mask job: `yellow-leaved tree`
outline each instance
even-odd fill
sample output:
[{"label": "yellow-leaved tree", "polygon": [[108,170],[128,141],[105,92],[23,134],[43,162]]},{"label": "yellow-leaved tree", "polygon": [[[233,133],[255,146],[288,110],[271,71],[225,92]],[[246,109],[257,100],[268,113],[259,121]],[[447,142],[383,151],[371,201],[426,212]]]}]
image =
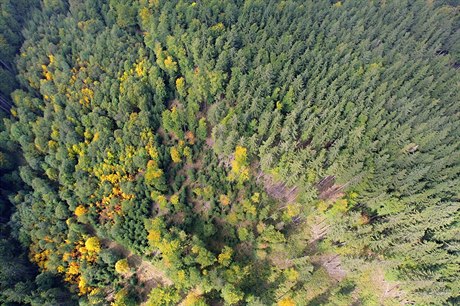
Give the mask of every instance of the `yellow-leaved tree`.
[{"label": "yellow-leaved tree", "polygon": [[77,206],[74,212],[77,217],[79,217],[83,215],[87,212],[87,209],[82,205],[78,205],[80,206]]},{"label": "yellow-leaved tree", "polygon": [[278,302],[278,306],[296,306],[296,304],[292,298],[288,297],[287,297],[283,299]]},{"label": "yellow-leaved tree", "polygon": [[130,269],[128,261],[125,257],[124,259],[118,260],[115,265],[115,269],[117,273],[122,274],[126,274],[131,271],[130,270]]},{"label": "yellow-leaved tree", "polygon": [[97,237],[91,237],[86,240],[85,245],[86,249],[90,252],[99,253],[101,249],[100,241],[99,240]]},{"label": "yellow-leaved tree", "polygon": [[181,157],[180,153],[176,147],[172,147],[170,150],[171,157],[174,163],[180,163],[181,161]]},{"label": "yellow-leaved tree", "polygon": [[231,181],[236,181],[240,183],[242,183],[247,180],[249,179],[249,170],[247,158],[247,150],[246,148],[241,146],[237,146],[235,150],[234,157],[233,161],[231,163],[232,167],[230,172],[228,178]]}]

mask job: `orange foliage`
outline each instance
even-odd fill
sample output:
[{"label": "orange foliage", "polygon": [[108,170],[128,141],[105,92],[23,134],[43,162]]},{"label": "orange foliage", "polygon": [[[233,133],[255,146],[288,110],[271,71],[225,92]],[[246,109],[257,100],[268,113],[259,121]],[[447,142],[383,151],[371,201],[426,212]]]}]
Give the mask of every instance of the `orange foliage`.
[{"label": "orange foliage", "polygon": [[222,193],[219,197],[219,202],[224,206],[226,206],[230,204],[230,200],[228,196],[223,194]]},{"label": "orange foliage", "polygon": [[87,213],[87,209],[82,205],[80,205],[76,207],[75,212],[74,212],[77,217],[79,217]]},{"label": "orange foliage", "polygon": [[192,145],[195,143],[195,136],[192,131],[187,131],[185,135],[185,138],[191,146]]},{"label": "orange foliage", "polygon": [[31,256],[31,260],[37,264],[41,269],[46,270],[46,268],[51,252],[48,248],[47,250],[41,251],[43,252],[36,253]]}]

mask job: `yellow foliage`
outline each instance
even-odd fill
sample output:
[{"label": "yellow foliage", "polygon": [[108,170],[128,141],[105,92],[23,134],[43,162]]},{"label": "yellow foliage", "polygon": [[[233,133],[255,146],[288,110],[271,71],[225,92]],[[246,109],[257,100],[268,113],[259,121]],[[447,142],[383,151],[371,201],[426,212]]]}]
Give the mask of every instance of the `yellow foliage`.
[{"label": "yellow foliage", "polygon": [[200,250],[200,247],[199,247],[195,245],[191,248],[191,252],[195,254],[198,254]]},{"label": "yellow foliage", "polygon": [[160,242],[161,238],[161,234],[160,231],[156,230],[150,230],[147,238],[152,245],[152,246],[156,246],[156,244]]},{"label": "yellow foliage", "polygon": [[151,15],[149,9],[147,7],[143,7],[139,12],[139,16],[140,18],[142,23],[145,24],[149,21]]},{"label": "yellow foliage", "polygon": [[237,166],[241,166],[245,164],[246,163],[247,155],[247,149],[241,146],[237,146],[235,150],[235,155],[234,162],[235,162]]},{"label": "yellow foliage", "polygon": [[183,77],[179,77],[181,78],[176,79],[176,88],[180,96],[185,96],[186,93],[185,88],[185,79]]},{"label": "yellow foliage", "polygon": [[299,277],[299,272],[293,268],[290,268],[286,270],[285,269],[284,273],[288,281],[293,282],[297,281]]},{"label": "yellow foliage", "polygon": [[160,178],[163,174],[163,172],[158,166],[155,160],[150,160],[147,165],[147,168],[145,174],[145,178],[147,181],[151,181],[151,180]]},{"label": "yellow foliage", "polygon": [[83,215],[87,212],[87,209],[82,205],[80,205],[76,207],[75,212],[74,212],[77,217],[79,217]]},{"label": "yellow foliage", "polygon": [[190,147],[186,146],[183,150],[183,155],[187,158],[191,156],[192,154]]},{"label": "yellow foliage", "polygon": [[124,259],[118,260],[115,265],[115,269],[117,273],[122,274],[127,274],[130,270],[129,264],[126,258]]},{"label": "yellow foliage", "polygon": [[229,247],[225,246],[222,251],[222,253],[218,255],[218,261],[221,265],[226,266],[228,266],[229,265],[233,254],[233,250]]},{"label": "yellow foliage", "polygon": [[49,140],[51,141],[48,141],[48,146],[50,150],[54,150],[57,149],[58,145],[57,147],[57,142],[53,140]]},{"label": "yellow foliage", "polygon": [[166,69],[172,71],[177,71],[177,64],[173,59],[172,57],[168,55],[166,59],[164,60],[164,64]]},{"label": "yellow foliage", "polygon": [[241,202],[241,203],[243,207],[246,212],[251,214],[255,216],[257,212],[256,209],[256,208],[250,201],[246,200],[245,200]]},{"label": "yellow foliage", "polygon": [[128,290],[125,288],[123,288],[115,294],[115,297],[114,302],[111,303],[112,306],[127,306],[126,300],[128,296]]},{"label": "yellow foliage", "polygon": [[159,159],[158,158],[159,156],[157,148],[153,146],[149,143],[150,144],[146,145],[145,150],[146,148],[147,152],[153,160]]},{"label": "yellow foliage", "polygon": [[177,273],[177,278],[178,282],[176,283],[183,284],[186,280],[186,274],[184,270],[179,270]]},{"label": "yellow foliage", "polygon": [[170,198],[170,202],[174,205],[180,204],[179,203],[179,196],[176,194],[172,195]]},{"label": "yellow foliage", "polygon": [[187,295],[183,301],[183,305],[186,306],[192,306],[196,305],[203,300],[199,293],[195,291],[191,291],[191,292],[187,294]]},{"label": "yellow foliage", "polygon": [[377,70],[383,67],[382,63],[373,63],[369,65],[369,69],[370,71]]},{"label": "yellow foliage", "polygon": [[177,253],[179,250],[180,245],[179,241],[175,240],[169,241],[165,239],[163,239],[163,241],[159,244],[157,246],[162,254],[163,254],[163,261],[168,267],[171,266],[171,261],[170,259],[174,257]]},{"label": "yellow foliage", "polygon": [[168,204],[166,197],[164,195],[160,195],[158,196],[157,196],[156,200],[158,203],[160,208],[165,209],[167,205],[167,202]]},{"label": "yellow foliage", "polygon": [[194,193],[199,197],[203,195],[203,191],[202,188],[196,187],[198,188],[195,188],[191,191]]},{"label": "yellow foliage", "polygon": [[236,180],[240,182],[243,182],[249,179],[249,169],[247,163],[247,149],[241,146],[237,146],[235,150],[234,158],[232,162],[231,161],[232,168],[230,173],[229,174],[229,178],[231,181]]},{"label": "yellow foliage", "polygon": [[317,205],[317,207],[318,211],[323,212],[324,212],[328,209],[329,205],[329,204],[324,201],[321,200]]},{"label": "yellow foliage", "polygon": [[346,212],[348,209],[348,201],[345,199],[338,199],[334,204],[334,208],[336,209],[340,212]]},{"label": "yellow foliage", "polygon": [[282,111],[283,107],[283,106],[282,102],[278,101],[276,103],[276,108],[277,110]]},{"label": "yellow foliage", "polygon": [[299,213],[300,215],[300,205],[296,203],[292,203],[294,204],[288,204],[286,207],[286,213],[287,217],[291,218],[297,216]]},{"label": "yellow foliage", "polygon": [[44,270],[46,270],[46,268],[49,258],[50,253],[51,255],[51,251],[48,249],[41,252],[32,255],[32,261],[36,263],[38,266]]},{"label": "yellow foliage", "polygon": [[208,198],[212,196],[213,196],[213,187],[211,186],[207,186],[203,188],[203,196]]},{"label": "yellow foliage", "polygon": [[332,6],[335,7],[337,8],[342,6],[342,2],[340,1],[337,2]]},{"label": "yellow foliage", "polygon": [[353,200],[354,199],[356,199],[359,195],[359,194],[355,192],[351,192],[349,195],[349,198]]},{"label": "yellow foliage", "polygon": [[85,130],[84,135],[85,139],[90,140],[93,136],[91,132],[87,130]]},{"label": "yellow foliage", "polygon": [[75,275],[79,274],[79,266],[77,262],[71,262],[69,265],[67,272],[67,274],[71,275]]},{"label": "yellow foliage", "polygon": [[78,248],[78,250],[82,255],[87,253],[88,251],[86,247],[82,246]]},{"label": "yellow foliage", "polygon": [[181,157],[179,152],[176,147],[172,147],[170,150],[171,157],[174,163],[180,163],[181,161]]},{"label": "yellow foliage", "polygon": [[295,306],[296,304],[292,298],[288,297],[283,299],[278,302],[278,306]]},{"label": "yellow foliage", "polygon": [[57,140],[58,140],[59,136],[59,131],[53,127],[52,131],[50,136],[51,136],[52,139]]},{"label": "yellow foliage", "polygon": [[90,101],[92,100],[94,96],[94,92],[90,89],[88,88],[84,88],[81,90],[83,97],[80,101],[81,104],[87,106],[89,106]]},{"label": "yellow foliage", "polygon": [[146,75],[146,72],[145,61],[143,60],[141,61],[135,65],[134,69],[137,75],[137,76],[141,77]]},{"label": "yellow foliage", "polygon": [[44,73],[46,80],[52,80],[52,76],[51,72],[48,71]]},{"label": "yellow foliage", "polygon": [[83,276],[80,276],[80,278],[78,284],[79,291],[79,295],[84,295],[89,293],[93,290],[89,287],[87,287],[87,283]]},{"label": "yellow foliage", "polygon": [[230,224],[235,225],[238,223],[238,216],[236,212],[233,211],[229,213],[227,217],[227,220]]},{"label": "yellow foliage", "polygon": [[69,259],[70,256],[71,258],[71,254],[69,253],[64,253],[62,259],[64,261],[68,261]]},{"label": "yellow foliage", "polygon": [[260,199],[260,193],[256,192],[252,195],[251,200],[251,201],[255,203],[259,203]]},{"label": "yellow foliage", "polygon": [[223,24],[223,23],[220,22],[211,27],[212,32],[213,31],[220,32],[224,31],[225,27]]},{"label": "yellow foliage", "polygon": [[101,249],[100,242],[98,238],[96,237],[89,237],[85,243],[85,245],[86,249],[90,252],[99,253]]},{"label": "yellow foliage", "polygon": [[45,65],[41,65],[43,72],[43,76],[44,76],[46,80],[52,80],[52,76],[51,72],[48,71],[48,67]]},{"label": "yellow foliage", "polygon": [[256,250],[256,255],[259,259],[264,260],[266,258],[267,254],[267,252],[263,250]]}]

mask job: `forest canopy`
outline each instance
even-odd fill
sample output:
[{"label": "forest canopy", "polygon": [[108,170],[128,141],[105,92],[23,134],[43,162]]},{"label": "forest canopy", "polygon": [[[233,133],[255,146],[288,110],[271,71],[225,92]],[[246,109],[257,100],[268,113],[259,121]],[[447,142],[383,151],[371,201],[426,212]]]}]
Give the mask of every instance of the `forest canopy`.
[{"label": "forest canopy", "polygon": [[108,0],[0,0],[0,305],[280,305],[459,305],[460,299],[460,7],[456,1],[426,0],[220,1]]}]

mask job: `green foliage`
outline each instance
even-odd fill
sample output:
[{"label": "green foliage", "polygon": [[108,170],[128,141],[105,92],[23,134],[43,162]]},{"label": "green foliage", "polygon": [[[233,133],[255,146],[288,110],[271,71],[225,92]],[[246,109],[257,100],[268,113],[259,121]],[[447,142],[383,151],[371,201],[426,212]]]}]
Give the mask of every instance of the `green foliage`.
[{"label": "green foliage", "polygon": [[[127,305],[147,301],[147,305],[208,304],[291,305],[316,304],[337,305],[409,302],[413,304],[459,304],[458,244],[460,167],[458,109],[459,60],[458,9],[449,1],[235,1],[188,2],[180,1],[5,1],[0,2],[0,108],[11,117],[0,122],[0,204],[2,235],[0,274],[0,298],[3,303],[59,305],[76,301],[59,283],[62,278],[73,293],[81,295],[80,303]],[[130,269],[126,258],[133,256],[154,272],[158,285],[148,296],[144,289],[154,277],[145,280],[143,269]],[[388,282],[397,282],[401,295],[384,292]],[[39,274],[30,267],[27,257],[38,267]],[[117,293],[106,302],[105,292]]]}]

